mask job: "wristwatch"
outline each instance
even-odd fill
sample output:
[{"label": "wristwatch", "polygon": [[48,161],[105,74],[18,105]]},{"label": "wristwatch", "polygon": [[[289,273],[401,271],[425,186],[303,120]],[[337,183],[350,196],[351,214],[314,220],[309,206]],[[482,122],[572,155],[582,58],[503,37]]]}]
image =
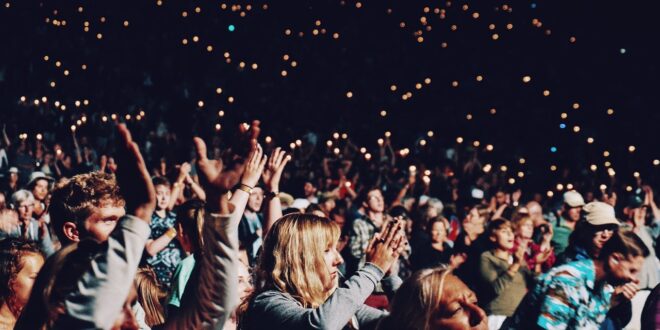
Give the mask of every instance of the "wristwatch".
[{"label": "wristwatch", "polygon": [[270,191],[272,192],[268,192],[265,197],[268,199],[279,198],[279,192],[275,191]]}]

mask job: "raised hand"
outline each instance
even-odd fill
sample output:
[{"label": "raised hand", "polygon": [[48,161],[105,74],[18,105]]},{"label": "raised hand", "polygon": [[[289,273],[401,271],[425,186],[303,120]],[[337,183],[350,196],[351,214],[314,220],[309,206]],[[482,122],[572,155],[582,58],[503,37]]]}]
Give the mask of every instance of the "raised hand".
[{"label": "raised hand", "polygon": [[[220,208],[222,197],[226,192],[238,183],[245,166],[241,163],[234,167],[229,169],[225,169],[222,160],[210,160],[207,155],[207,149],[206,144],[201,138],[195,137],[194,141],[197,157],[197,163],[200,184],[207,194],[208,207],[213,211],[218,211]],[[260,132],[259,121],[253,121],[251,126],[242,125],[238,128],[241,135],[238,150],[235,150],[235,156],[239,157],[244,154],[246,155],[257,146],[257,139]]]},{"label": "raised hand", "polygon": [[184,182],[191,171],[191,165],[187,162],[185,162],[181,164],[179,168],[179,172],[177,182]]},{"label": "raised hand", "polygon": [[117,166],[117,180],[121,193],[125,199],[127,212],[136,216],[148,222],[151,222],[151,217],[156,205],[156,193],[150,176],[137,144],[133,142],[131,134],[125,124],[120,124],[117,126],[120,137],[117,148],[118,151],[117,158],[119,166]]},{"label": "raised hand", "polygon": [[631,282],[615,287],[614,293],[612,294],[611,303],[613,307],[628,300],[632,300],[636,294],[639,290],[638,286],[634,282]]},{"label": "raised hand", "polygon": [[271,154],[271,156],[265,169],[262,174],[262,178],[266,187],[269,192],[279,192],[279,185],[282,173],[286,165],[291,158],[287,153],[278,146]]},{"label": "raised hand", "polygon": [[519,245],[515,252],[513,256],[514,260],[514,262],[522,263],[522,262],[524,259],[525,254],[527,247],[521,244],[522,245]]},{"label": "raised hand", "polygon": [[384,231],[374,236],[367,249],[366,254],[366,260],[369,262],[374,264],[385,272],[388,272],[394,263],[398,260],[399,256],[404,250],[406,245],[405,236],[405,231],[402,223],[398,222],[395,222]]},{"label": "raised hand", "polygon": [[260,177],[264,171],[264,168],[267,160],[267,156],[263,155],[263,150],[261,145],[257,144],[256,148],[251,151],[245,164],[245,168],[242,176],[241,183],[248,186],[252,188],[258,183]]},{"label": "raised hand", "polygon": [[458,254],[451,255],[449,264],[450,268],[455,269],[461,266],[467,259],[467,254],[465,253],[458,253]]}]

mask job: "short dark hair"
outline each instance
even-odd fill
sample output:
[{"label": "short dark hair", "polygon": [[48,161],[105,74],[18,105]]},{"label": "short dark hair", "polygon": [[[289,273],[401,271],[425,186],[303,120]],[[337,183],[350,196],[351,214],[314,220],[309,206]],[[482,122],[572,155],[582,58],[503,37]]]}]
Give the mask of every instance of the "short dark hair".
[{"label": "short dark hair", "polygon": [[610,256],[615,253],[620,253],[627,258],[632,257],[646,257],[650,254],[649,250],[644,243],[636,234],[631,231],[627,231],[623,232],[619,231],[614,233],[612,237],[605,243],[599,255],[599,259],[605,261]]},{"label": "short dark hair", "polygon": [[152,178],[152,182],[154,187],[161,185],[165,186],[169,188],[171,187],[171,183],[170,182],[166,177],[160,176],[156,176]]},{"label": "short dark hair", "polygon": [[488,236],[490,236],[494,234],[496,230],[502,229],[504,227],[508,227],[512,229],[513,229],[511,222],[509,220],[502,218],[498,218],[493,220],[488,224],[486,232]]}]

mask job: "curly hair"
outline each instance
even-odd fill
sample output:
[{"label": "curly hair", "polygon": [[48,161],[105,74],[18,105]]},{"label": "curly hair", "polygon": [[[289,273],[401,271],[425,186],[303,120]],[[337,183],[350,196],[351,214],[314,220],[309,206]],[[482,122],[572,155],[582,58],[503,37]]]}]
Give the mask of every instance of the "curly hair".
[{"label": "curly hair", "polygon": [[69,241],[64,234],[63,229],[64,222],[73,222],[80,228],[84,227],[84,222],[92,213],[95,208],[104,206],[109,203],[116,206],[123,206],[125,202],[121,195],[114,175],[96,171],[77,175],[69,179],[63,179],[57,182],[52,192],[51,202],[48,211],[51,217],[54,229],[60,241],[65,244]]},{"label": "curly hair", "polygon": [[28,255],[36,255],[44,257],[36,243],[22,239],[16,238],[8,238],[0,241],[0,306],[6,303],[12,313],[18,317],[20,314],[23,306],[17,306],[15,299],[16,296],[13,290],[13,284],[18,274],[24,266],[24,257]]}]

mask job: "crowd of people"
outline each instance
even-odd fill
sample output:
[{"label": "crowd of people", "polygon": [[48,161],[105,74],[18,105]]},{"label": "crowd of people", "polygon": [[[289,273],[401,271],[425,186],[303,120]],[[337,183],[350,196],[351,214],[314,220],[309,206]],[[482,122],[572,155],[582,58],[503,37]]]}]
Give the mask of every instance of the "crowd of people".
[{"label": "crowd of people", "polygon": [[400,162],[388,139],[381,140],[371,163],[349,141],[326,155],[302,143],[291,153],[260,136],[260,121],[240,125],[234,140],[194,138],[186,160],[174,162],[167,144],[177,137],[153,132],[144,139],[134,138],[126,125],[120,123],[108,139],[71,136],[71,141],[13,139],[3,130],[0,197],[0,329],[193,329],[210,327],[224,329],[656,329],[660,326],[658,238],[660,231],[660,209],[656,204],[653,188],[639,181],[635,190],[619,199],[611,189],[590,189],[588,183],[553,196],[506,186],[498,175],[476,175],[479,162],[476,153],[470,157],[449,157],[441,165],[422,159],[413,164]]}]

